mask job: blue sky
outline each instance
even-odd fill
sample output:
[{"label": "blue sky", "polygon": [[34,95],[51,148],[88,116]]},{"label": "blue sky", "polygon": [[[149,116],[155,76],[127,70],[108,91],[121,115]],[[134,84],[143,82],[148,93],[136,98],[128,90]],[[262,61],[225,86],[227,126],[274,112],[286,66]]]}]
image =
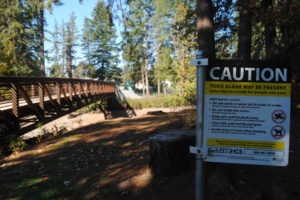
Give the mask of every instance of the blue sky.
[{"label": "blue sky", "polygon": [[[70,17],[70,16],[74,11],[76,18],[76,26],[80,34],[81,34],[81,30],[83,26],[84,21],[84,17],[90,17],[93,9],[95,6],[97,2],[97,0],[85,0],[80,4],[78,0],[65,0],[64,5],[60,6],[53,6],[53,11],[51,15],[48,11],[46,11],[45,16],[47,24],[48,25],[44,28],[48,31],[52,32],[54,29],[55,22],[56,20],[59,25],[62,23],[62,19],[65,23],[69,21]],[[45,42],[45,46],[46,50],[50,50],[48,49],[51,48],[51,44],[49,42]],[[80,49],[81,48],[77,49],[77,56],[82,57]],[[50,62],[46,61],[46,67],[50,67]],[[49,33],[46,33],[46,37],[49,38]]]},{"label": "blue sky", "polygon": [[[45,16],[47,24],[47,26],[45,27],[47,31],[54,31],[55,19],[60,26],[63,19],[65,23],[69,21],[70,17],[70,16],[74,11],[76,18],[76,26],[79,33],[80,35],[82,32],[82,30],[84,22],[84,18],[87,17],[91,17],[92,12],[98,1],[99,0],[85,0],[81,3],[79,3],[79,0],[65,0],[63,1],[64,5],[60,6],[53,6],[53,11],[51,15],[48,11],[46,11]],[[77,54],[76,58],[77,57],[81,58],[82,59],[77,59],[73,64],[77,65],[83,58],[80,47],[76,48]],[[45,46],[46,50],[50,50],[48,49],[51,48],[51,44],[49,42],[45,42]],[[47,60],[46,63],[46,67],[49,68],[51,63],[50,64]],[[45,37],[49,38],[49,34],[47,32]]]}]

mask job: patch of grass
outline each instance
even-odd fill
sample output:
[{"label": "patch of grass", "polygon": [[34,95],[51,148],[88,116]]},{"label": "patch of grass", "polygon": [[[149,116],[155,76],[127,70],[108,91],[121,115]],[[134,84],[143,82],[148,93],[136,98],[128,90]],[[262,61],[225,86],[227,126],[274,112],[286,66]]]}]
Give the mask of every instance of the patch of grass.
[{"label": "patch of grass", "polygon": [[0,194],[0,199],[29,199],[33,200],[48,199],[63,199],[68,196],[72,195],[72,187],[68,187],[62,184],[63,183],[63,179],[58,177],[53,178],[43,177],[37,177],[35,178],[31,178],[27,180],[20,181],[19,183],[15,184],[10,184],[9,187],[10,188],[5,195],[6,196],[1,196],[3,194]]},{"label": "patch of grass", "polygon": [[105,177],[101,177],[99,181],[100,184],[106,183],[108,180],[109,179]]},{"label": "patch of grass", "polygon": [[40,183],[47,180],[49,178],[47,177],[43,177],[39,178],[35,178],[24,181],[23,181],[15,188],[18,189],[23,189],[23,188],[31,186],[35,184]]},{"label": "patch of grass", "polygon": [[105,141],[107,142],[103,142],[102,141],[101,146],[107,146],[111,145],[115,143],[114,141]]},{"label": "patch of grass", "polygon": [[51,144],[50,148],[55,149],[56,149],[60,148],[64,146],[68,143],[70,142],[68,138],[65,138],[61,143],[52,145]]},{"label": "patch of grass", "polygon": [[38,122],[36,126],[37,128],[41,128],[43,125],[43,123],[42,122]]}]

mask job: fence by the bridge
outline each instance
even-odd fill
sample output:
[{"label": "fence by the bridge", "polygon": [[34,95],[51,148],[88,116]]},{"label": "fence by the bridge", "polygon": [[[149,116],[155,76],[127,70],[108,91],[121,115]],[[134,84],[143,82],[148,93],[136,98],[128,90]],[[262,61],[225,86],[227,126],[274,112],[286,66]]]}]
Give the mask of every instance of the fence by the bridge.
[{"label": "fence by the bridge", "polygon": [[111,97],[115,92],[115,87],[114,83],[101,81],[81,79],[57,78],[35,77],[0,77],[0,120],[19,128],[20,118],[25,116],[29,112],[33,113],[40,121],[44,118],[47,111],[50,110],[54,110],[54,112],[59,113],[66,105],[68,108],[79,107],[84,103],[85,104],[101,99],[105,99]]}]

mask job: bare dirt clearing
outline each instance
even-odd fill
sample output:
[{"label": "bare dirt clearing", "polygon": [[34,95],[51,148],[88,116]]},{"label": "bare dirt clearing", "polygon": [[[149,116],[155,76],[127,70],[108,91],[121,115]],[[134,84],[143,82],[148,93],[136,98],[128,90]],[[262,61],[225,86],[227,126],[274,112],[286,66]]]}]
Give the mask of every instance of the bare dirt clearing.
[{"label": "bare dirt clearing", "polygon": [[[150,136],[164,129],[189,128],[193,125],[194,110],[188,110],[177,113],[171,113],[154,116],[145,116],[129,119],[103,121],[77,128],[62,135],[43,141],[37,145],[17,154],[0,160],[0,199],[106,199],[113,200],[130,199],[167,200],[194,199],[194,169],[172,177],[153,177],[148,166],[149,135]],[[300,123],[293,121],[292,128],[290,162],[288,167],[278,167],[222,164],[206,163],[206,173],[208,178],[207,191],[208,199],[240,199],[253,200],[274,199],[300,200],[300,137],[295,134],[300,127]],[[299,113],[295,112],[292,119],[299,120]]]}]

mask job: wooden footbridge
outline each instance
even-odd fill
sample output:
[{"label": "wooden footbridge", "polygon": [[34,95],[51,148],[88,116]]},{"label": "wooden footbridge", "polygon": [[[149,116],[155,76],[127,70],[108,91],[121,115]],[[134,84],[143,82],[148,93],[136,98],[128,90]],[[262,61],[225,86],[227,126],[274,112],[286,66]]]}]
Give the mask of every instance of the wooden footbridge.
[{"label": "wooden footbridge", "polygon": [[54,119],[71,111],[99,100],[103,100],[113,97],[115,94],[115,83],[92,80],[80,79],[58,78],[32,77],[0,77],[0,122],[1,133],[4,129],[11,130],[18,130],[26,128],[30,124],[35,124],[38,122],[42,122],[49,121],[50,118]]}]

